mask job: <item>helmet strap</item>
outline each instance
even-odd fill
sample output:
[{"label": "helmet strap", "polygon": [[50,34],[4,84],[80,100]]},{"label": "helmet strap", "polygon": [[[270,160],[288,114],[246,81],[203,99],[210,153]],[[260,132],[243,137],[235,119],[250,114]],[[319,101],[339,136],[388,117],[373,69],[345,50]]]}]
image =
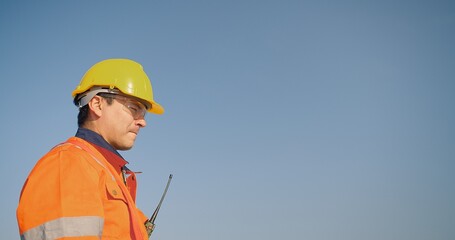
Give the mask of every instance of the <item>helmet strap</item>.
[{"label": "helmet strap", "polygon": [[91,88],[90,90],[83,93],[78,96],[76,101],[75,102],[78,107],[81,108],[88,104],[93,97],[99,93],[108,93],[117,94],[118,92],[113,89],[97,87],[95,88]]}]

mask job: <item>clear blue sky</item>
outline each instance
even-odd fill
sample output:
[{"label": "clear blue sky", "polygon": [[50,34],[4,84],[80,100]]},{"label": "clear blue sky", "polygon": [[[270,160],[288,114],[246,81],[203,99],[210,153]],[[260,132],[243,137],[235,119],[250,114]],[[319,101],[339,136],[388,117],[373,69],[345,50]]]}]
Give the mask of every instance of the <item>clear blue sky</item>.
[{"label": "clear blue sky", "polygon": [[159,200],[169,174],[173,172],[174,178],[158,218],[154,239],[232,240],[241,239],[382,240],[386,239],[415,240],[455,240],[455,5],[453,1],[329,1],[182,1],[0,1],[0,37],[1,107],[2,159],[0,179],[4,190],[0,202],[2,239],[19,239],[15,215],[19,195],[23,182],[36,161],[52,147],[75,134],[77,109],[72,105],[71,92],[91,65],[105,58],[129,58],[140,62],[152,80],[156,100],[166,108],[165,116],[147,116],[148,126],[141,132],[134,149],[122,153],[132,169],[144,172],[139,176],[138,205],[146,214],[151,214]]}]

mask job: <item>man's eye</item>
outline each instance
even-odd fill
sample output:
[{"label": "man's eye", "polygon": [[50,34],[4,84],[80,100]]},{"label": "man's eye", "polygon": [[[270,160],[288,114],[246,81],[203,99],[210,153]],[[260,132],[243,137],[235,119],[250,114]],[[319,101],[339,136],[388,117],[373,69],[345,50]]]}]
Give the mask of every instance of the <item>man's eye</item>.
[{"label": "man's eye", "polygon": [[129,109],[135,113],[138,112],[139,108],[138,107],[133,105],[129,105]]}]

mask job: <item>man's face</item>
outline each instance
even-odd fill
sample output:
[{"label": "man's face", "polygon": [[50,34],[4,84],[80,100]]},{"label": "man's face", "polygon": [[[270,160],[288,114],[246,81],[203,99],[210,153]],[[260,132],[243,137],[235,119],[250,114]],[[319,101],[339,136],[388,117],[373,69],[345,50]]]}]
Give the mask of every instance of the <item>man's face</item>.
[{"label": "man's face", "polygon": [[146,112],[145,106],[139,102],[131,98],[115,95],[112,104],[108,106],[106,98],[102,100],[106,103],[104,104],[102,119],[103,117],[103,130],[102,135],[106,141],[116,149],[119,150],[127,150],[133,147],[136,137],[139,132],[140,128],[145,127],[146,123],[144,116]]}]

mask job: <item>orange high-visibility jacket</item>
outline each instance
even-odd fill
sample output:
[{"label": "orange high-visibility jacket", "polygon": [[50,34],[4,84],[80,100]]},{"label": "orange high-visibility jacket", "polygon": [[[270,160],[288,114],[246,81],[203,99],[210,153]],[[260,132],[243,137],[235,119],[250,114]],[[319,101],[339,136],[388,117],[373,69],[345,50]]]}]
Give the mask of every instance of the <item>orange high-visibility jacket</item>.
[{"label": "orange high-visibility jacket", "polygon": [[147,240],[148,236],[143,223],[148,219],[135,205],[133,198],[123,182],[121,177],[97,149],[87,142],[79,138],[73,137],[66,142],[55,147],[37,162],[26,181],[22,190],[17,211],[17,218],[21,239],[82,239],[86,240],[97,239],[120,239]]}]

